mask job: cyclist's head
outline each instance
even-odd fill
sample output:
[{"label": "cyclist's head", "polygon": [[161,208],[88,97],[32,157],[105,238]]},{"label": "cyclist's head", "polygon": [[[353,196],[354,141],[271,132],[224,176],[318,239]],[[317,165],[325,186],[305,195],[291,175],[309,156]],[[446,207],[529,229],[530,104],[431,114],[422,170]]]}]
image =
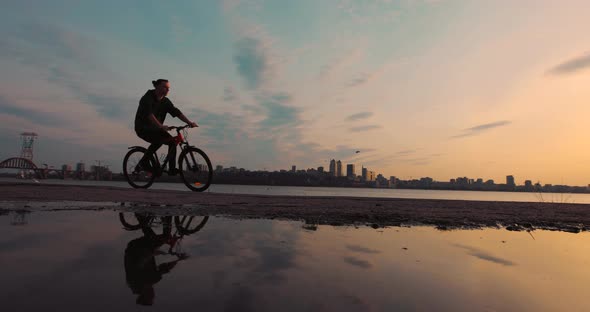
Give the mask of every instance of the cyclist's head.
[{"label": "cyclist's head", "polygon": [[152,81],[152,83],[155,89],[156,94],[162,96],[167,96],[170,90],[170,84],[168,80],[166,79],[157,79],[159,80]]}]

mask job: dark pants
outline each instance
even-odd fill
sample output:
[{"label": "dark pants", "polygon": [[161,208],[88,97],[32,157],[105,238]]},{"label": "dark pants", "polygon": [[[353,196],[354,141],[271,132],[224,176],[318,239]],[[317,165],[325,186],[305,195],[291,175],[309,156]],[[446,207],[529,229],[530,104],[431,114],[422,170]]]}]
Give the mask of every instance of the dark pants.
[{"label": "dark pants", "polygon": [[176,168],[176,144],[173,137],[169,133],[164,130],[152,130],[146,131],[137,132],[137,135],[142,139],[152,144],[148,148],[148,155],[154,154],[160,147],[164,144],[168,145],[168,152],[169,170]]}]

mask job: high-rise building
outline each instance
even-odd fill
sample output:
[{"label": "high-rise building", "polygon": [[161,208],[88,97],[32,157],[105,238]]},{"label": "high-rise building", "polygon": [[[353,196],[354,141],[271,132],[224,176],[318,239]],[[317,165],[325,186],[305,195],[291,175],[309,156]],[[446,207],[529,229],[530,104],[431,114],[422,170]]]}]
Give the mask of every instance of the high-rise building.
[{"label": "high-rise building", "polygon": [[85,163],[81,162],[80,162],[76,164],[76,172],[85,172]]},{"label": "high-rise building", "polygon": [[355,170],[355,165],[353,164],[347,164],[347,169],[346,176],[349,178],[354,178],[356,177]]},{"label": "high-rise building", "polygon": [[512,175],[508,175],[507,177],[506,175],[506,184],[509,186],[515,186],[515,180],[513,176]]},{"label": "high-rise building", "polygon": [[375,181],[376,179],[376,175],[375,171],[370,171],[370,169],[367,173],[367,178],[368,180],[366,181]]},{"label": "high-rise building", "polygon": [[336,176],[336,162],[333,158],[330,162],[330,167],[329,169],[330,175],[335,176]]},{"label": "high-rise building", "polygon": [[216,169],[215,171],[219,173],[223,171],[223,167],[222,165],[218,165],[217,164]]},{"label": "high-rise building", "polygon": [[367,170],[369,169],[363,167],[362,170],[362,175],[363,181],[368,182],[375,181],[376,176],[374,171]]},{"label": "high-rise building", "polygon": [[319,173],[323,173],[324,172],[324,168],[325,167],[321,166],[317,168],[317,170]]},{"label": "high-rise building", "polygon": [[292,172],[296,172],[296,165],[292,165],[292,169],[291,170]]},{"label": "high-rise building", "polygon": [[338,177],[342,177],[342,163],[339,159],[336,164],[336,176]]}]

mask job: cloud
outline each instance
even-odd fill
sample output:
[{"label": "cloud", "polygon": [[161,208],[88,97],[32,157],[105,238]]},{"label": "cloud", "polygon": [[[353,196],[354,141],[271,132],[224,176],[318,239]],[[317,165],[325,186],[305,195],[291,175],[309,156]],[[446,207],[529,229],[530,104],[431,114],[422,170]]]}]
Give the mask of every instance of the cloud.
[{"label": "cloud", "polygon": [[346,263],[365,269],[371,268],[373,266],[368,261],[360,259],[353,257],[345,257],[344,260]]},{"label": "cloud", "polygon": [[396,153],[396,155],[407,155],[412,154],[417,152],[417,150],[415,149],[411,150],[403,150]]},{"label": "cloud", "polygon": [[262,4],[263,4],[261,0],[222,0],[222,11],[226,14],[232,13],[234,11],[238,11],[242,12],[247,9],[258,11],[262,9]]},{"label": "cloud", "polygon": [[190,38],[194,37],[193,30],[189,27],[187,25],[180,16],[176,15],[172,15],[170,18],[171,20],[170,24],[171,32],[172,37],[177,45],[185,44],[189,42]]},{"label": "cloud", "polygon": [[[320,71],[319,76],[319,80],[324,80],[329,78],[337,74],[341,70],[353,64],[359,60],[364,54],[364,50],[357,45],[348,52],[336,57],[330,58],[335,60],[329,64],[323,66]],[[340,51],[340,48],[335,50]]]},{"label": "cloud", "polygon": [[499,264],[506,266],[511,266],[516,265],[515,263],[509,260],[508,260],[493,256],[486,252],[476,248],[459,244],[454,244],[454,246],[463,249],[467,250],[469,255],[473,256],[482,260],[491,262]]},{"label": "cloud", "polygon": [[443,0],[410,0],[406,1],[384,0],[367,0],[363,1],[347,0],[338,0],[336,8],[340,10],[345,17],[359,26],[384,25],[389,25],[414,12],[417,8],[438,5]]},{"label": "cloud", "polygon": [[91,82],[106,77],[110,77],[111,73],[101,61],[97,47],[104,45],[100,42],[82,34],[62,27],[51,24],[30,23],[15,29],[14,34],[3,39],[12,47],[12,53],[17,53],[10,58],[16,57],[19,63],[34,68],[41,77],[34,78],[46,78],[46,81],[58,87],[67,89],[81,101],[94,107],[99,114],[108,118],[126,118],[135,110],[125,105],[131,102],[137,103],[139,99],[131,99],[127,97],[118,95],[110,90],[100,89],[95,85],[103,85],[103,81]]},{"label": "cloud", "polygon": [[511,122],[510,121],[502,120],[504,121],[499,121],[475,126],[470,128],[464,129],[462,134],[457,135],[450,137],[453,138],[459,138],[471,136],[478,135],[488,130],[504,126],[511,124]]},{"label": "cloud", "polygon": [[350,250],[356,252],[370,254],[375,254],[380,253],[380,251],[372,249],[357,245],[348,245],[345,247]]},{"label": "cloud", "polygon": [[546,72],[552,75],[564,75],[573,73],[582,70],[586,69],[590,67],[590,52],[587,52],[586,54],[573,58],[562,63],[557,65]]},{"label": "cloud", "polygon": [[349,129],[352,132],[362,132],[372,130],[379,129],[382,127],[378,125],[365,125],[367,126],[363,126],[353,127]]},{"label": "cloud", "polygon": [[[28,23],[16,27],[12,43],[18,45],[17,50],[21,57],[24,63],[48,66],[57,60],[81,63],[94,68],[98,66],[96,61],[98,54],[92,47],[98,46],[98,42],[77,32],[53,24],[43,23]],[[35,48],[41,48],[44,53],[40,53]],[[50,61],[46,63],[42,62]]]},{"label": "cloud", "polygon": [[361,73],[356,77],[349,81],[346,86],[351,88],[358,87],[379,79],[383,76],[387,74],[397,67],[407,62],[407,59],[403,58],[401,59],[393,59],[389,60],[383,64],[371,71]]},{"label": "cloud", "polygon": [[[268,137],[265,132],[260,130],[261,128],[257,121],[249,119],[247,115],[236,113],[219,113],[201,109],[193,109],[189,111],[196,119],[199,126],[199,145],[207,146],[207,153],[214,156],[216,164],[231,165],[237,165],[247,168],[268,168],[277,162],[280,156],[280,152],[277,140],[272,137]],[[191,139],[189,136],[189,142],[193,143]],[[257,155],[257,157],[252,157],[252,155]]]},{"label": "cloud", "polygon": [[370,78],[371,77],[367,74],[362,74],[362,75],[353,79],[349,82],[348,86],[352,87],[359,86],[367,82]]},{"label": "cloud", "polygon": [[361,112],[354,114],[347,117],[346,120],[351,121],[355,121],[365,119],[370,117],[374,114],[371,112]]},{"label": "cloud", "polygon": [[261,39],[252,37],[246,37],[241,39],[237,42],[235,47],[234,62],[236,66],[238,74],[242,77],[246,86],[250,89],[257,89],[264,83],[270,80],[273,74],[272,61],[271,63],[268,48]]},{"label": "cloud", "polygon": [[48,126],[58,126],[62,125],[66,122],[61,115],[53,112],[47,112],[11,105],[7,99],[0,95],[0,114],[10,115],[26,119],[34,123],[43,125]]},{"label": "cloud", "polygon": [[235,89],[231,87],[225,87],[223,91],[223,96],[222,100],[225,102],[231,102],[237,99],[237,95]]}]

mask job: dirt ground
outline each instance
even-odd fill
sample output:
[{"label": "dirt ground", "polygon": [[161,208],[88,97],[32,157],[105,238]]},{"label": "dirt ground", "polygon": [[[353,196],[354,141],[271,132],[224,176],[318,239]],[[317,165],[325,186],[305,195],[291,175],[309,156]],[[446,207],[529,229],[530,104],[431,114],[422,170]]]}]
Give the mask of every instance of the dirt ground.
[{"label": "dirt ground", "polygon": [[[461,228],[494,227],[504,227],[509,230],[523,230],[542,229],[566,231],[575,233],[590,230],[590,205],[582,204],[537,203],[412,199],[332,197],[276,196],[209,193],[198,193],[183,191],[155,190],[142,190],[112,187],[0,183],[0,213],[18,210],[109,209],[124,211],[180,215],[178,214],[219,215],[240,218],[256,218],[300,220],[310,224],[324,224],[339,225],[362,224],[378,227],[410,225],[432,225],[442,230]],[[73,201],[78,203],[61,203],[64,201]]]}]

